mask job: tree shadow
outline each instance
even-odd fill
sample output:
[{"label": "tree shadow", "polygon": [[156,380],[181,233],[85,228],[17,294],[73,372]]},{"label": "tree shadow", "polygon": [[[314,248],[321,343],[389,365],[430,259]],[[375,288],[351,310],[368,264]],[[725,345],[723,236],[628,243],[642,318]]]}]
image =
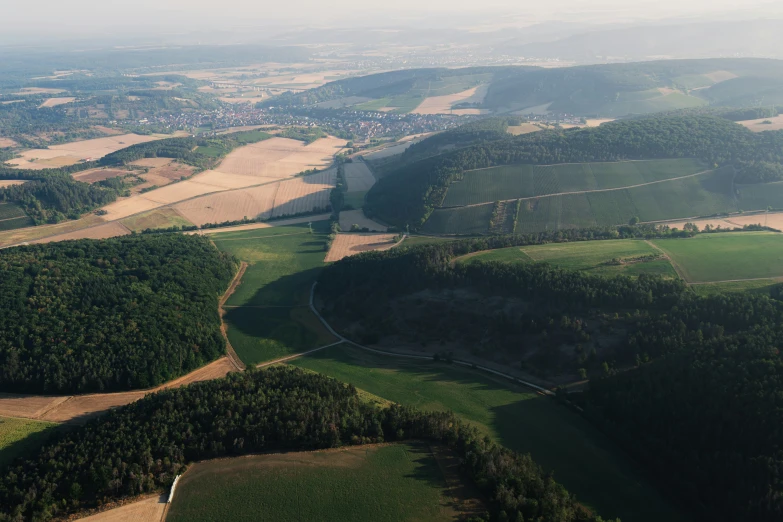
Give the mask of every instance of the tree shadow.
[{"label": "tree shadow", "polygon": [[28,458],[57,434],[61,433],[69,428],[64,425],[52,425],[39,432],[33,433],[0,449],[0,472],[12,464],[18,458]]}]

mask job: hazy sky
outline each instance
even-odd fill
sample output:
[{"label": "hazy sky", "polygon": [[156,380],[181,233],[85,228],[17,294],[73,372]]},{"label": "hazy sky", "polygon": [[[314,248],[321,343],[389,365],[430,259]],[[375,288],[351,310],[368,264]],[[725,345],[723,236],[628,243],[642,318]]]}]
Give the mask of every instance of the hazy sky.
[{"label": "hazy sky", "polygon": [[463,23],[485,24],[497,12],[508,16],[497,20],[513,20],[521,25],[550,20],[574,20],[601,23],[648,18],[663,18],[709,14],[739,10],[756,10],[755,15],[783,15],[780,0],[631,0],[480,0],[395,0],[391,2],[360,0],[132,0],[39,0],[35,1],[5,0],[2,8],[6,42],[11,34],[26,40],[37,36],[78,35],[89,36],[109,35],[116,31],[125,34],[136,32],[146,35],[152,31],[167,31],[174,33],[210,30],[221,31],[274,24],[275,28],[299,28],[309,25],[348,24],[359,21],[374,25],[387,25],[407,22],[419,25],[429,24],[436,26],[443,20],[458,26],[460,15],[466,15]]}]

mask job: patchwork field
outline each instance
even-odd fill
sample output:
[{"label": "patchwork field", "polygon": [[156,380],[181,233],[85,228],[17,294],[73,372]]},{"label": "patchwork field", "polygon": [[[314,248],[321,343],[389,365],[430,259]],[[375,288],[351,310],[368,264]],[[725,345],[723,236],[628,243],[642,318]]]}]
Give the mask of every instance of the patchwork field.
[{"label": "patchwork field", "polygon": [[168,521],[258,520],[381,521],[423,520],[444,522],[461,518],[460,504],[454,501],[440,467],[427,445],[419,444],[392,445],[353,447],[337,450],[242,457],[197,463],[181,477],[167,517]]},{"label": "patchwork field", "polygon": [[703,234],[689,239],[675,239],[655,240],[651,242],[668,255],[683,278],[690,283],[705,283],[754,279],[769,279],[783,277],[783,234],[767,232],[743,232],[733,233]]},{"label": "patchwork field", "polygon": [[609,163],[566,164],[549,166],[513,165],[466,172],[462,181],[451,183],[442,206],[451,207],[522,198],[528,198],[545,195],[626,187],[691,175],[705,171],[705,167],[698,161],[691,159],[636,161]]},{"label": "patchwork field", "polygon": [[328,221],[318,221],[312,223],[313,235],[307,223],[278,227],[210,235],[218,248],[232,254],[249,265],[239,285],[224,306],[228,338],[241,360],[248,365],[268,361],[335,342],[308,308],[310,287],[323,266],[330,225]]},{"label": "patchwork field", "polygon": [[47,422],[7,417],[0,417],[0,470],[10,463],[16,458],[27,454],[46,440],[55,424]]},{"label": "patchwork field", "polygon": [[21,152],[20,157],[8,161],[7,165],[29,169],[40,169],[71,165],[82,161],[98,159],[111,153],[135,144],[153,141],[167,136],[151,135],[145,136],[134,134],[126,134],[124,135],[114,136],[75,142],[57,145],[53,145],[46,149],[32,149]]},{"label": "patchwork field", "polygon": [[369,251],[382,251],[387,250],[393,247],[397,244],[394,239],[397,235],[393,234],[343,233],[336,236],[325,258],[325,262],[335,262],[350,256]]},{"label": "patchwork field", "polygon": [[344,164],[344,174],[347,185],[347,192],[351,193],[356,192],[366,192],[375,184],[376,180],[364,161],[357,160],[352,162]]},{"label": "patchwork field", "polygon": [[564,484],[583,503],[598,510],[605,516],[640,522],[683,521],[684,517],[655,491],[629,460],[602,434],[580,416],[548,398],[469,369],[431,362],[420,362],[377,355],[341,345],[295,360],[290,364],[331,376],[382,398],[429,411],[452,411],[504,445],[518,451],[529,453],[544,469],[553,470],[555,479]]},{"label": "patchwork field", "polygon": [[670,263],[661,252],[647,242],[639,240],[617,240],[615,241],[595,241],[539,245],[524,247],[513,247],[482,252],[461,258],[456,262],[493,261],[518,263],[544,262],[566,269],[583,271],[591,274],[609,276],[621,274],[631,276],[643,274],[659,275],[672,278],[679,277]]},{"label": "patchwork field", "polygon": [[0,231],[4,231],[13,230],[21,228],[33,226],[35,224],[30,217],[25,213],[23,209],[14,203],[6,202],[0,202]]}]

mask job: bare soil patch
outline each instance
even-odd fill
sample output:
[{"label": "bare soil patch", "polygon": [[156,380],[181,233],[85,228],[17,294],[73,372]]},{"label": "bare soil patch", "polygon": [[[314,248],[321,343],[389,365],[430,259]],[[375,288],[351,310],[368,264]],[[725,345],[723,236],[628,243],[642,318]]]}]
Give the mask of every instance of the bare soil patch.
[{"label": "bare soil patch", "polygon": [[[450,114],[454,105],[465,102],[480,103],[485,97],[487,90],[486,86],[478,86],[456,94],[431,97],[426,98],[412,113],[425,115],[440,114]],[[459,109],[462,111],[466,110],[478,112],[478,109]]]},{"label": "bare soil patch", "polygon": [[754,132],[775,131],[783,129],[783,114],[775,117],[764,118],[753,120],[740,121],[739,123]]},{"label": "bare soil patch", "polygon": [[537,132],[542,130],[541,127],[534,124],[528,123],[524,123],[517,126],[510,126],[507,128],[507,132],[515,136]]},{"label": "bare soil patch", "polygon": [[56,97],[54,98],[50,98],[44,101],[39,107],[40,108],[54,107],[57,106],[73,102],[77,98],[73,97]]},{"label": "bare soil patch", "polygon": [[13,140],[9,138],[0,137],[0,148],[6,148],[13,147],[17,146],[17,143]]},{"label": "bare soil patch", "polygon": [[26,180],[0,180],[0,188],[2,188],[19,185],[26,183]]},{"label": "bare soil patch", "polygon": [[353,256],[363,252],[372,251],[383,251],[388,250],[397,244],[394,242],[395,234],[349,233],[342,233],[337,235],[330,248],[325,258],[325,262],[335,262],[347,257]]},{"label": "bare soil patch", "polygon": [[121,135],[74,142],[50,146],[48,149],[33,149],[21,152],[20,157],[8,161],[8,165],[24,168],[44,168],[51,167],[53,162],[60,164],[56,166],[72,165],[80,161],[95,160],[121,149],[132,145],[156,140],[161,138],[154,136],[145,136],[133,134]]},{"label": "bare soil patch", "polygon": [[362,210],[356,210],[352,211],[344,211],[340,213],[340,228],[345,231],[350,231],[354,224],[358,225],[360,229],[365,228],[375,232],[385,232],[387,227],[379,224],[366,217]]},{"label": "bare soil patch", "polygon": [[86,522],[157,522],[163,520],[163,516],[167,505],[165,495],[156,495],[133,502],[86,517],[77,519]]}]

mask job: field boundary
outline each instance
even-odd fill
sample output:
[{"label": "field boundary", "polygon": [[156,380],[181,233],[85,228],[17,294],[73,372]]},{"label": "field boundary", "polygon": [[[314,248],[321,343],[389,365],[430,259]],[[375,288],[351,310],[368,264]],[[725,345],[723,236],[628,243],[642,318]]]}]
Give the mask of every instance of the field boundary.
[{"label": "field boundary", "polygon": [[[677,181],[707,174],[715,172],[715,170],[708,170],[700,172],[678,177],[632,185],[614,188],[598,189],[547,194],[536,196],[532,196],[502,200],[496,201],[501,203],[506,202],[538,200],[546,198],[572,195],[576,195],[607,192],[618,191],[642,187],[652,185]],[[436,207],[440,209],[446,209],[465,208],[481,206],[493,203],[491,202],[485,202],[466,205]]]},{"label": "field boundary", "polygon": [[[312,311],[330,333],[345,343],[360,349],[374,353],[396,357],[432,361],[432,356],[428,356],[391,352],[367,347],[359,344],[344,337],[335,331],[331,326],[322,316],[314,305],[314,296],[317,283],[316,281],[311,288],[310,297],[310,307]],[[506,379],[518,384],[529,387],[541,395],[552,396],[556,395],[550,390],[542,387],[509,374],[502,372],[477,364],[453,358],[452,363],[468,368],[481,370]]]},{"label": "field boundary", "polygon": [[226,342],[227,352],[227,356],[232,365],[239,371],[243,371],[246,367],[236,353],[227,335],[227,325],[223,319],[225,314],[224,305],[237,288],[248,266],[247,262],[241,262],[238,270],[226,291],[221,298],[218,306],[221,325],[221,332]]}]

